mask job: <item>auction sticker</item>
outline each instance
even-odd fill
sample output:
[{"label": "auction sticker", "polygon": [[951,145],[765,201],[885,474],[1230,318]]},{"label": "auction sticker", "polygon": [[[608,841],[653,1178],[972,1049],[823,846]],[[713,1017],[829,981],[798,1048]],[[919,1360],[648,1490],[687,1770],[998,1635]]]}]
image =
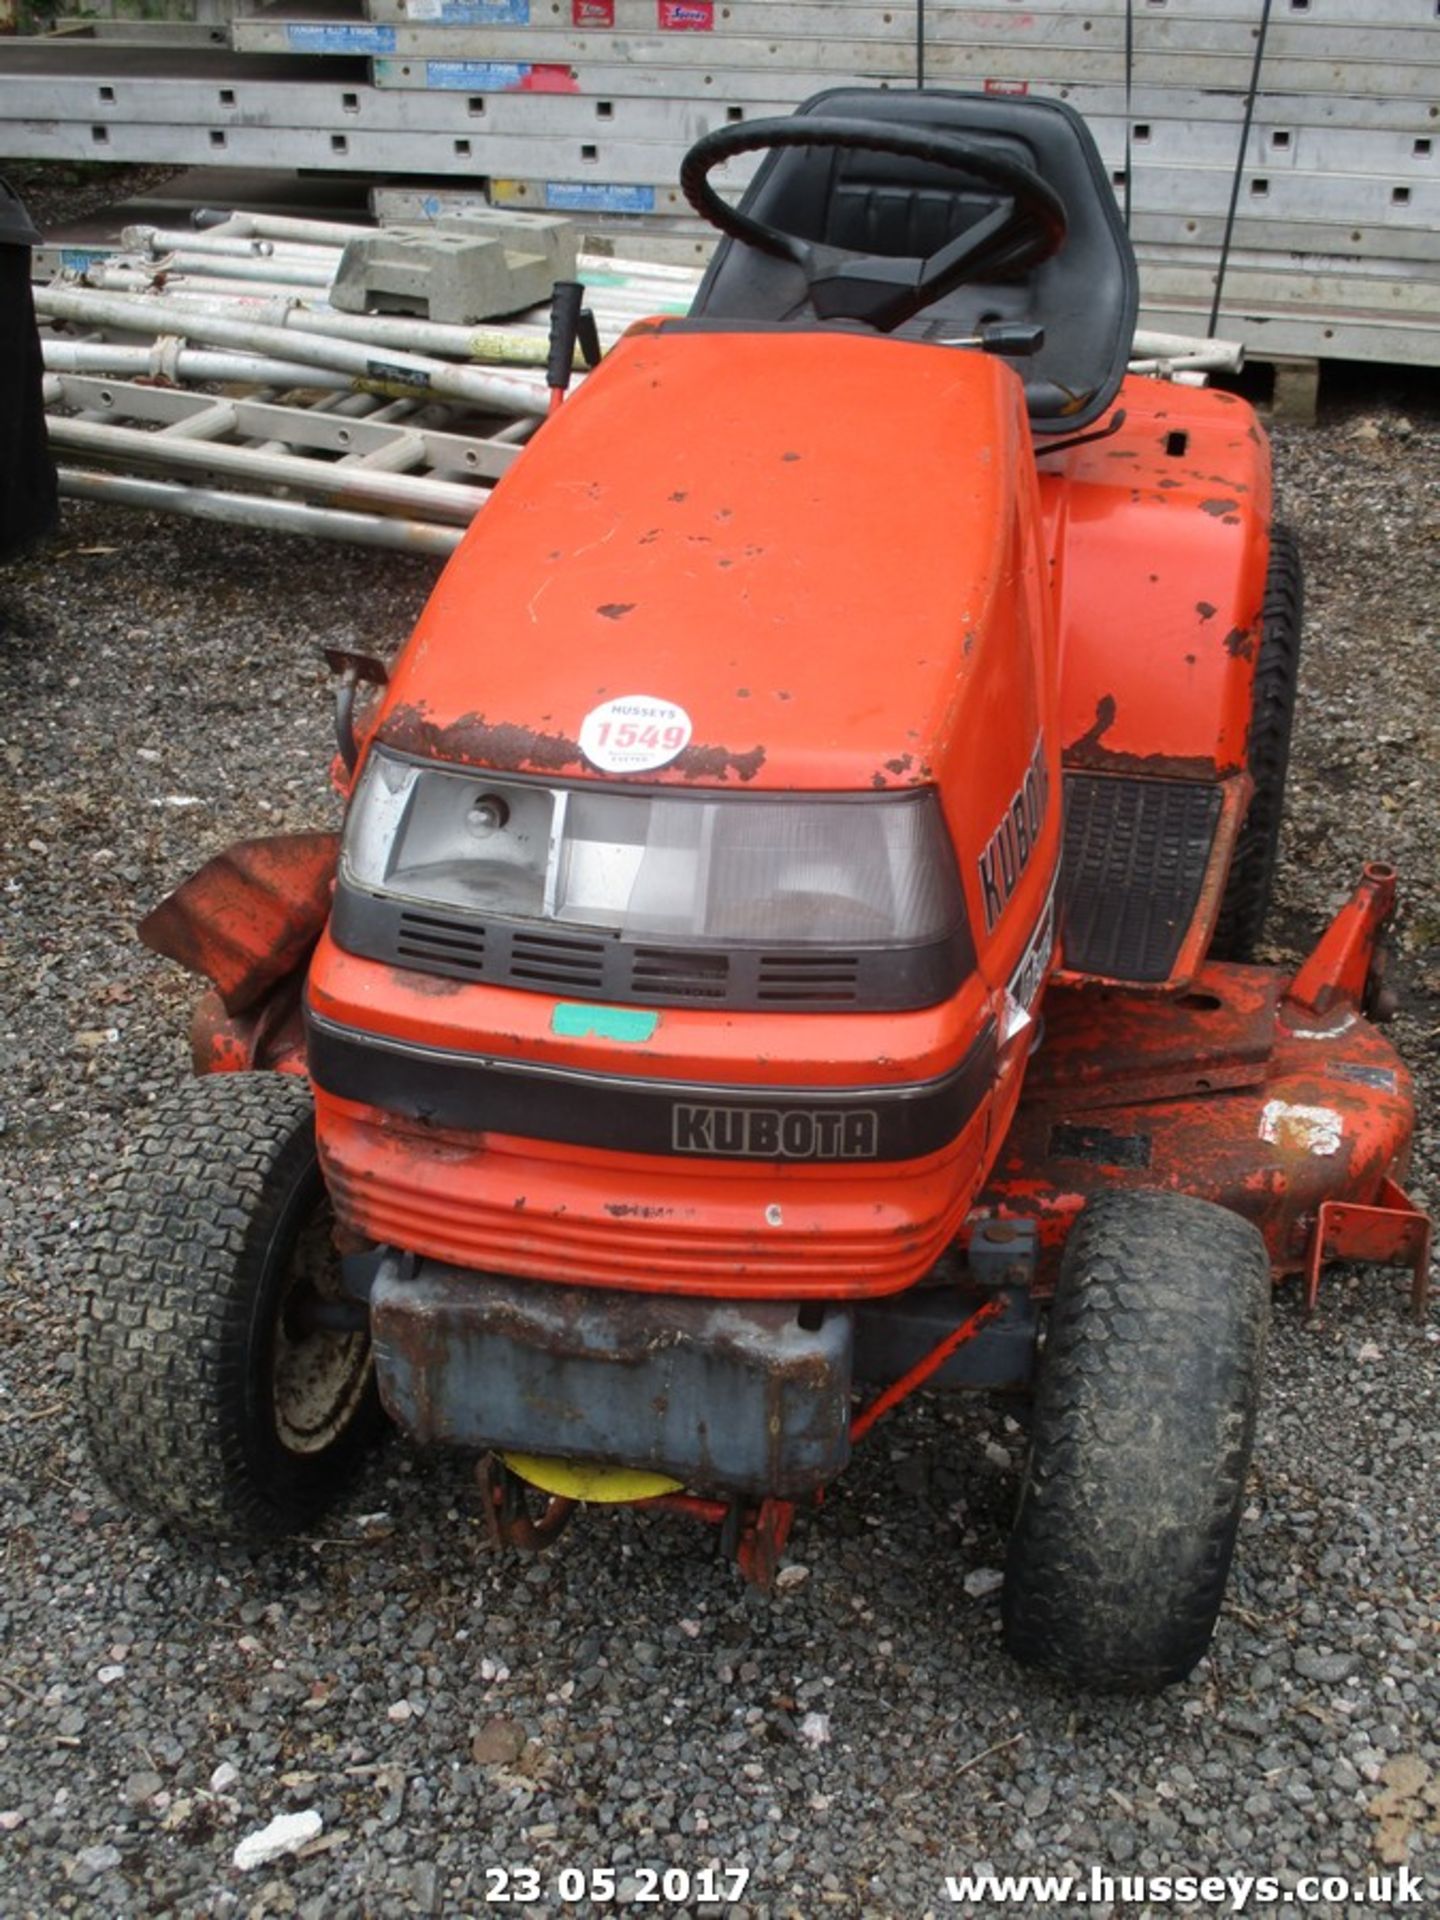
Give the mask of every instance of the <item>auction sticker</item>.
[{"label": "auction sticker", "polygon": [[683,751],[693,735],[689,714],[678,704],[651,696],[638,694],[616,697],[592,709],[583,719],[579,739],[582,752],[594,766],[608,772],[643,772],[667,765]]}]

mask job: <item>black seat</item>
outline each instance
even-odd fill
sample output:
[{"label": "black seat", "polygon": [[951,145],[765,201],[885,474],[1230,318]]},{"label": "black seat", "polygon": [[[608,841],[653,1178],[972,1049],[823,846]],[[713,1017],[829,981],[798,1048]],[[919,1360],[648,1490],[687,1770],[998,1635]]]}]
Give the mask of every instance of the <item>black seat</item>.
[{"label": "black seat", "polygon": [[[1025,321],[1044,327],[1045,346],[1016,367],[1024,377],[1031,424],[1040,434],[1082,427],[1099,416],[1114,398],[1127,367],[1139,301],[1135,260],[1109,181],[1089,130],[1076,111],[1059,102],[946,91],[843,88],[812,96],[796,112],[929,128],[995,145],[1028,165],[1061,195],[1068,215],[1068,235],[1056,255],[1010,278],[964,284],[895,330],[900,338],[929,339],[969,334],[984,320]],[[990,211],[994,189],[939,166],[872,152],[793,148],[771,151],[742,200],[742,209],[804,239],[874,254],[928,256]],[[709,321],[815,321],[802,272],[792,263],[727,236],[720,244],[693,303],[691,315]]]}]

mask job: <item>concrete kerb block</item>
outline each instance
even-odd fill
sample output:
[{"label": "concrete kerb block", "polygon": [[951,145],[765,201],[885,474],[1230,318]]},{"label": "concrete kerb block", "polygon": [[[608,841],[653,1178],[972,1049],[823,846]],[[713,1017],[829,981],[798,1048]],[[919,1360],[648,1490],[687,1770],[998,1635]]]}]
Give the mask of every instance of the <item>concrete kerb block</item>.
[{"label": "concrete kerb block", "polygon": [[329,295],[332,306],[347,312],[413,315],[444,323],[466,325],[518,312],[550,299],[556,279],[574,278],[579,251],[574,225],[562,217],[496,210],[450,217],[422,226],[394,226],[354,239],[346,245]]},{"label": "concrete kerb block", "polygon": [[[1320,379],[1320,362],[1315,358],[1269,355],[1274,372],[1270,417],[1279,422],[1314,426],[1317,420]],[[1263,360],[1266,356],[1258,353],[1254,358]]]}]

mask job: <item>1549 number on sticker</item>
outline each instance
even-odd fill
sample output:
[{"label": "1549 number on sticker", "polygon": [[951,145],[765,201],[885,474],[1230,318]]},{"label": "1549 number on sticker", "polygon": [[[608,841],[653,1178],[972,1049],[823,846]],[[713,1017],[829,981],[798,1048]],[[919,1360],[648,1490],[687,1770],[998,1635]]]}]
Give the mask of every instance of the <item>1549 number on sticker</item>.
[{"label": "1549 number on sticker", "polygon": [[659,768],[674,760],[691,740],[692,727],[688,712],[676,703],[646,695],[626,695],[606,701],[586,714],[580,729],[579,742],[583,754],[595,766],[608,772],[641,772]]},{"label": "1549 number on sticker", "polygon": [[548,1873],[532,1867],[486,1867],[483,1899],[487,1905],[532,1905],[551,1895],[562,1905],[654,1905],[669,1909],[687,1904],[722,1905],[738,1903],[744,1897],[752,1874],[749,1867],[724,1867],[712,1864],[694,1870],[681,1867],[657,1868],[646,1866],[627,1867],[623,1873],[612,1867],[563,1867]]}]

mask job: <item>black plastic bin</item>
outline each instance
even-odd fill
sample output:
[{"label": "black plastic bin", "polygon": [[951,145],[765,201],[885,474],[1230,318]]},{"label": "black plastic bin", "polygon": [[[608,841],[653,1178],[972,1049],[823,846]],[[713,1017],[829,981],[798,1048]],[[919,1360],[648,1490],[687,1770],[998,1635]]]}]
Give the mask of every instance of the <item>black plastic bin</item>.
[{"label": "black plastic bin", "polygon": [[30,282],[31,250],[39,239],[20,198],[0,176],[0,562],[55,526],[58,512],[56,475],[46,432],[42,386],[43,371]]}]

